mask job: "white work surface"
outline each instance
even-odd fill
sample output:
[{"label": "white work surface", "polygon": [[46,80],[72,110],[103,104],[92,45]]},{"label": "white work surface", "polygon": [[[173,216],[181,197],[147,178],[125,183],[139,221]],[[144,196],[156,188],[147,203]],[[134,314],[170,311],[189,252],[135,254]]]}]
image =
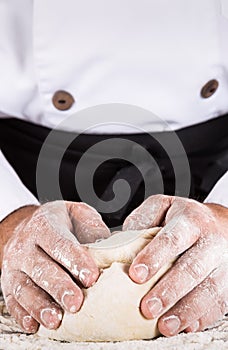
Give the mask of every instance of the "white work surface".
[{"label": "white work surface", "polygon": [[0,350],[71,350],[77,350],[81,349],[98,350],[145,350],[149,349],[156,350],[173,350],[177,349],[184,350],[196,350],[200,349],[211,350],[211,349],[216,350],[228,349],[228,317],[224,317],[224,319],[216,324],[212,329],[203,332],[188,334],[183,333],[177,336],[169,338],[161,337],[153,340],[145,341],[133,341],[110,343],[68,343],[56,341],[38,337],[37,335],[27,335],[22,333],[14,321],[7,312],[2,298],[0,296]]}]

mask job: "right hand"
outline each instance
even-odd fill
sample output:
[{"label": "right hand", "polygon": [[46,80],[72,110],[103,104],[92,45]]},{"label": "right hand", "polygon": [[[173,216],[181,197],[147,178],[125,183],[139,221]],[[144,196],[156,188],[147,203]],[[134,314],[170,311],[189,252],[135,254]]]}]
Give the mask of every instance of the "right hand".
[{"label": "right hand", "polygon": [[[4,245],[1,283],[3,293],[8,310],[26,332],[33,333],[37,331],[39,324],[51,329],[59,328],[63,314],[63,309],[73,314],[80,309],[83,301],[83,294],[79,286],[90,287],[97,279],[100,272],[86,249],[79,243],[88,243],[110,236],[110,232],[97,211],[85,203],[57,201],[47,203],[38,207],[34,207],[23,217],[23,209],[26,214],[26,207],[20,209],[4,220],[0,225],[0,233],[3,233],[3,228],[11,232],[10,237]],[[18,221],[16,215],[23,219]]]}]

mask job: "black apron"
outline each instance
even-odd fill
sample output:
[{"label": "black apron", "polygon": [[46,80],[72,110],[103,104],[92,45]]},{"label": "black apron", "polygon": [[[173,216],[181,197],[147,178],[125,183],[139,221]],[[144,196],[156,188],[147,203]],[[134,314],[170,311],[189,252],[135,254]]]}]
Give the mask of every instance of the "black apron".
[{"label": "black apron", "polygon": [[[186,196],[203,201],[219,178],[228,170],[228,115],[224,115],[212,120],[176,131],[175,136],[173,132],[130,134],[95,135],[83,134],[78,135],[62,131],[52,132],[51,141],[49,137],[51,129],[13,118],[5,119],[0,118],[0,146],[3,153],[15,170],[27,188],[42,202],[63,199],[73,201],[84,201],[98,209],[107,225],[115,229],[121,225],[125,217],[149,195],[160,193],[171,195]],[[119,191],[119,198],[125,203],[119,209],[111,204],[115,197],[115,185]],[[107,204],[106,208],[101,210],[90,193],[92,187],[97,198]],[[101,153],[94,151],[90,151],[91,147],[102,144]],[[78,163],[80,182],[79,188],[75,179]],[[91,177],[91,169],[95,170],[92,179],[92,184],[87,184]],[[83,164],[79,163],[84,155],[88,155]],[[70,138],[72,142],[66,147],[66,139]],[[116,180],[126,180],[124,185]],[[41,147],[45,143],[45,151]],[[38,158],[41,150],[42,157]],[[58,186],[55,182],[58,178]],[[127,191],[126,182],[129,188]],[[176,138],[181,143],[176,142]]]}]

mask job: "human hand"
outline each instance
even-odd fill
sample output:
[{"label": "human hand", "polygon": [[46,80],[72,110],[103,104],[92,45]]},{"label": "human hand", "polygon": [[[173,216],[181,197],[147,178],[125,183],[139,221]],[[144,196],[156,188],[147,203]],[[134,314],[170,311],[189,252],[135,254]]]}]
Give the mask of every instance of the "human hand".
[{"label": "human hand", "polygon": [[161,230],[151,242],[135,258],[129,270],[129,276],[137,283],[143,283],[147,281],[166,263],[172,260],[177,259],[173,266],[141,301],[141,310],[143,315],[149,319],[160,317],[158,327],[161,333],[166,336],[175,335],[184,330],[188,332],[200,331],[215,323],[228,312],[228,209],[222,206],[214,204],[202,204],[194,200],[161,195],[155,195],[147,199],[127,217],[123,225],[123,230],[129,230],[144,229],[155,226],[162,226]]},{"label": "human hand", "polygon": [[24,207],[12,214],[0,224],[0,235],[7,231],[9,236],[4,248],[1,283],[3,293],[8,310],[26,332],[31,333],[36,332],[40,323],[48,329],[57,329],[61,322],[63,310],[74,313],[80,309],[83,301],[83,294],[79,286],[89,287],[96,281],[99,275],[99,270],[85,248],[79,243],[89,243],[101,238],[106,238],[111,235],[109,230],[102,220],[100,215],[96,210],[84,203],[57,201],[47,203],[39,207]]}]

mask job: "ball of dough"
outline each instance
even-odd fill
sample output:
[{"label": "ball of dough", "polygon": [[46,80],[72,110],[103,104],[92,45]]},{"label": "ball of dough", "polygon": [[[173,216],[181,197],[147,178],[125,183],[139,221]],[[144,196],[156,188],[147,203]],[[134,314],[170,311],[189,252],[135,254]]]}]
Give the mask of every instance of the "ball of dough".
[{"label": "ball of dough", "polygon": [[163,267],[151,280],[144,284],[140,285],[133,282],[128,275],[128,269],[135,256],[152,240],[154,236],[159,230],[158,228],[154,228],[145,230],[137,231],[117,232],[109,238],[92,244],[87,245],[91,255],[101,270],[101,274],[97,282],[91,287],[83,290],[85,297],[84,302],[80,310],[76,314],[72,314],[65,312],[61,325],[57,330],[47,330],[42,325],[37,333],[41,336],[46,336],[52,339],[70,341],[116,341],[146,339],[150,339],[158,335],[157,320],[148,320],[143,317],[140,311],[140,302],[142,298],[152,287],[157,281],[170,267],[171,263]]}]

